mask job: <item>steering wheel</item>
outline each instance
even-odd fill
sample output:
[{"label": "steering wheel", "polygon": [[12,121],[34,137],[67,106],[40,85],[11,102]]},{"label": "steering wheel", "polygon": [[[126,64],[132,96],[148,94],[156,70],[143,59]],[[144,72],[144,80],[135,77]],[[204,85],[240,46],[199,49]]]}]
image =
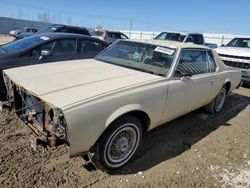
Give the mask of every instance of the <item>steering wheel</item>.
[{"label": "steering wheel", "polygon": [[166,67],[163,62],[152,62],[151,65],[152,65],[164,68]]}]

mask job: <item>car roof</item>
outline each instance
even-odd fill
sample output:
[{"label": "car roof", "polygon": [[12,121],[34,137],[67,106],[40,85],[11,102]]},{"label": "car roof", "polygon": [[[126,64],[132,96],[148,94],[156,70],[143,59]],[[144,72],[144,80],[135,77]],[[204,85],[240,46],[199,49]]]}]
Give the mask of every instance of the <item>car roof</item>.
[{"label": "car roof", "polygon": [[46,37],[55,39],[60,38],[81,38],[92,39],[96,39],[87,35],[78,34],[70,33],[65,33],[53,32],[51,33],[45,33],[35,34],[36,36],[40,36],[40,37],[44,36]]},{"label": "car roof", "polygon": [[87,35],[78,34],[70,33],[60,33],[54,32],[56,33],[46,33],[36,34],[32,36],[45,37],[49,38],[49,40],[63,39],[66,38],[75,38],[86,39],[98,42],[104,44],[108,45],[108,43],[97,38],[92,37]]},{"label": "car roof", "polygon": [[193,34],[198,35],[202,35],[202,33],[194,32],[185,32],[171,31],[165,31],[160,33],[174,33],[184,35],[188,35]]},{"label": "car roof", "polygon": [[[209,49],[211,48],[202,45],[198,45],[191,43],[186,43],[174,41],[166,40],[154,40],[150,39],[152,40],[130,40],[128,41],[133,41],[135,42],[151,44],[156,45],[164,46],[174,48],[196,48],[205,49]],[[129,40],[125,40],[123,41],[127,41]]]},{"label": "car roof", "polygon": [[97,31],[98,32],[99,31],[104,32],[117,33],[123,33],[119,31],[110,30],[100,29],[96,29],[95,32]]}]

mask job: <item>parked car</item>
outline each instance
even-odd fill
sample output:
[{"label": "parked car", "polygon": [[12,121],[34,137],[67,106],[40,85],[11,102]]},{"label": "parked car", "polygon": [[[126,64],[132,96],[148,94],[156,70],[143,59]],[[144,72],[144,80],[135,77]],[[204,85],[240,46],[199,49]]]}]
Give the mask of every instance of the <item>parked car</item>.
[{"label": "parked car", "polygon": [[158,40],[166,40],[177,41],[186,43],[188,42],[200,45],[204,45],[210,48],[216,48],[217,46],[216,44],[210,43],[205,43],[205,40],[203,34],[197,33],[193,33],[175,32],[162,32],[153,39]]},{"label": "parked car", "polygon": [[[42,30],[37,31],[36,34],[51,33],[57,32],[68,33],[80,34],[90,36],[90,34],[88,30],[86,28],[73,26],[61,25],[56,25],[54,24],[41,29]],[[16,35],[16,40],[17,40],[34,35],[34,33],[32,32],[23,32]]]},{"label": "parked car", "polygon": [[98,38],[101,40],[102,40],[110,44],[114,42],[119,39],[128,39],[128,37],[124,34],[118,31],[102,30],[95,30],[92,35],[93,37]]},{"label": "parked car", "polygon": [[6,104],[12,107],[20,118],[38,134],[42,140],[46,141],[53,146],[57,140],[64,141],[69,144],[70,153],[71,157],[82,155],[89,157],[96,167],[109,170],[119,168],[128,162],[138,149],[144,133],[162,124],[203,106],[212,113],[216,113],[222,110],[227,94],[236,88],[241,80],[241,71],[224,65],[215,51],[207,47],[193,44],[153,40],[140,42],[125,40],[119,40],[113,44],[93,59],[61,62],[17,68],[3,71],[9,100]]},{"label": "parked car", "polygon": [[34,28],[27,27],[25,28],[22,30],[23,29],[14,30],[10,31],[9,34],[11,36],[15,37],[19,34],[25,32],[30,32],[28,33],[32,32],[30,33],[36,33],[38,30]]},{"label": "parked car", "polygon": [[222,47],[215,49],[225,64],[229,66],[234,67],[241,69],[242,73],[242,80],[244,84],[246,84],[250,85],[250,38],[241,38],[237,37],[232,40],[226,45]]},{"label": "parked car", "polygon": [[45,34],[40,34],[29,37],[9,43],[0,47],[0,99],[4,99],[6,92],[3,81],[2,74],[2,70],[4,69],[17,67],[48,62],[60,61],[76,59],[81,59],[92,58],[108,46],[108,44],[98,39],[82,35],[62,33],[47,33]]}]

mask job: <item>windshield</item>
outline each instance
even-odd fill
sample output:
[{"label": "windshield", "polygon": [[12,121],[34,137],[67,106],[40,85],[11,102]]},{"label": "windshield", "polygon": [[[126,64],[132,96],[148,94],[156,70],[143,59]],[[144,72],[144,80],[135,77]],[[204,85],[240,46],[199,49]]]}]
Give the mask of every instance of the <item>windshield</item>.
[{"label": "windshield", "polygon": [[184,39],[186,35],[182,35],[179,33],[175,33],[163,32],[161,33],[154,38],[156,40],[167,40],[178,41],[183,42]]},{"label": "windshield", "polygon": [[49,33],[54,32],[59,28],[49,26],[49,27],[44,28],[36,32],[36,34],[43,33]]},{"label": "windshield", "polygon": [[250,48],[250,38],[235,38],[226,45],[228,47],[239,47],[246,48]]},{"label": "windshield", "polygon": [[118,41],[108,48],[102,53],[95,58],[100,61],[126,67],[132,69],[157,75],[166,76],[173,62],[176,50],[171,48],[142,43],[140,43],[129,41]]},{"label": "windshield", "polygon": [[2,46],[2,49],[3,47],[5,51],[14,52],[16,52],[22,50],[39,43],[44,40],[42,39],[44,38],[36,36],[33,36],[25,38],[15,41],[12,42]]},{"label": "windshield", "polygon": [[95,31],[93,34],[93,36],[103,36],[104,34],[104,32],[102,31]]}]

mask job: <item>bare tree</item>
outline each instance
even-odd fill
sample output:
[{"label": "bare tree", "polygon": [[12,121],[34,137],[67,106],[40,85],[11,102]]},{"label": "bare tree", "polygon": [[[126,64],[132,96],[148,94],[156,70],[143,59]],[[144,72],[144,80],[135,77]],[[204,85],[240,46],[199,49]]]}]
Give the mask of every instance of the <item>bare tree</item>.
[{"label": "bare tree", "polygon": [[18,8],[18,13],[17,18],[20,19],[24,19],[25,16],[23,10],[22,12],[21,8]]},{"label": "bare tree", "polygon": [[96,29],[103,29],[102,25],[98,25],[97,24]]},{"label": "bare tree", "polygon": [[46,12],[48,13],[44,12],[43,13],[39,13],[38,16],[38,21],[42,22],[49,23],[51,19],[50,18],[50,13]]},{"label": "bare tree", "polygon": [[69,25],[73,24],[71,23],[72,21],[71,16],[68,16],[68,19],[67,24]]}]

